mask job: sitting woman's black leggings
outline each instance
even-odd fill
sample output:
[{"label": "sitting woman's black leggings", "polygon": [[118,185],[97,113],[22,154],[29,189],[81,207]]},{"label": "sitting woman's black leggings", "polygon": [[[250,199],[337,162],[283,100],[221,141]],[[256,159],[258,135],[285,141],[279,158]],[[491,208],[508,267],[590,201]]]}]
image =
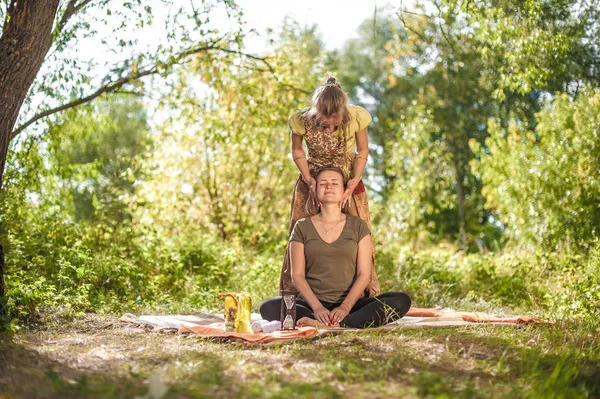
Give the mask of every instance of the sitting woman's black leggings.
[{"label": "sitting woman's black leggings", "polygon": [[[350,328],[362,328],[377,327],[397,320],[403,317],[409,311],[411,304],[411,300],[409,296],[402,292],[388,292],[375,297],[360,298],[352,308],[349,314],[340,322],[340,326]],[[281,296],[266,299],[260,306],[260,313],[263,319],[271,321],[274,320],[280,320]],[[316,319],[311,308],[302,297],[298,297],[296,313],[298,319],[305,317]],[[321,301],[321,304],[330,311],[339,306],[341,303],[330,303]]]}]

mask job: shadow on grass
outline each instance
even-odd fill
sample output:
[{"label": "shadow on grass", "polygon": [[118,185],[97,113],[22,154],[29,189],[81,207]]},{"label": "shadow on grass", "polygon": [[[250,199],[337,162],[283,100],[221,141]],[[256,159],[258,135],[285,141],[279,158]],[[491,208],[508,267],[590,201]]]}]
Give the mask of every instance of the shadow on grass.
[{"label": "shadow on grass", "polygon": [[[163,399],[174,398],[229,398],[233,397],[252,398],[335,398],[341,396],[326,383],[316,384],[303,383],[300,378],[289,379],[279,373],[270,374],[269,369],[255,362],[251,371],[239,359],[249,359],[262,352],[262,348],[248,348],[236,346],[229,343],[208,342],[176,353],[162,351],[158,348],[152,353],[145,356],[141,353],[137,356],[131,355],[124,359],[110,360],[110,369],[102,366],[102,370],[92,370],[89,366],[78,367],[77,353],[73,350],[73,363],[63,356],[60,362],[14,342],[11,338],[0,338],[0,398],[62,398],[66,397]],[[62,351],[70,351],[65,346]],[[74,364],[71,368],[67,363]]]},{"label": "shadow on grass", "polygon": [[11,337],[5,336],[0,336],[0,398],[47,398],[70,397],[111,398],[134,397],[139,394],[144,394],[147,390],[140,381],[98,373],[86,373],[76,370],[13,342]]},{"label": "shadow on grass", "polygon": [[[335,379],[344,383],[376,383],[383,384],[395,382],[415,388],[418,396],[479,397],[562,397],[577,398],[600,397],[600,354],[567,345],[560,347],[560,340],[565,340],[560,327],[537,327],[521,329],[488,326],[479,328],[477,333],[467,329],[398,330],[393,332],[367,331],[344,337],[340,336],[327,338],[329,342],[317,343],[318,349],[310,351],[298,348],[293,354],[297,358],[317,363]],[[519,342],[517,338],[523,339],[544,334],[551,339],[543,349],[534,343],[529,346]]]},{"label": "shadow on grass", "polygon": [[477,386],[488,380],[488,376],[482,371],[451,368],[447,360],[440,357],[435,347],[430,350],[411,348],[409,342],[403,342],[395,332],[360,332],[351,337],[340,336],[328,338],[329,342],[325,342],[315,351],[296,350],[293,355],[305,361],[319,363],[325,373],[331,375],[332,379],[343,384],[349,384],[359,387],[364,385],[375,391],[385,391],[387,385],[394,384],[395,388],[403,390],[405,394],[415,393],[420,397],[440,395],[444,397],[487,397],[486,393],[477,391]]},{"label": "shadow on grass", "polygon": [[[90,342],[97,347],[104,343],[111,354],[123,354],[121,358],[104,361],[101,371],[79,364],[78,354],[89,354],[88,349],[70,352],[66,346],[59,349],[66,353],[59,362],[8,339],[0,339],[0,396],[34,398],[38,397],[141,398],[227,398],[231,397],[278,398],[395,397],[399,396],[468,398],[491,397],[600,397],[600,356],[587,332],[576,335],[561,327],[530,327],[526,328],[479,326],[474,328],[379,331],[363,331],[270,347],[252,347],[153,333],[145,335],[92,334]],[[147,345],[151,350],[138,352],[140,345]]]},{"label": "shadow on grass", "polygon": [[340,398],[340,394],[330,386],[329,381],[320,381],[302,382],[302,376],[296,373],[293,365],[295,360],[281,354],[287,351],[287,347],[277,346],[273,347],[243,346],[226,342],[211,342],[212,348],[199,352],[189,352],[177,359],[182,363],[193,365],[186,370],[178,370],[171,368],[168,372],[168,379],[175,382],[165,398],[261,398]]}]

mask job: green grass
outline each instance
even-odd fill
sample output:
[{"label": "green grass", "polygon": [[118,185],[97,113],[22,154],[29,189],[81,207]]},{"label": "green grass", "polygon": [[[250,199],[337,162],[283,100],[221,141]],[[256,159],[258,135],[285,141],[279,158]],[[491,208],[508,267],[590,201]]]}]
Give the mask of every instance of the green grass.
[{"label": "green grass", "polygon": [[[182,267],[169,274],[172,265],[165,264],[156,275],[144,276],[133,285],[122,285],[122,296],[97,287],[102,295],[57,291],[52,282],[25,273],[7,280],[13,300],[13,335],[0,341],[0,399],[7,397],[166,398],[392,398],[600,398],[600,357],[598,339],[600,335],[600,246],[586,255],[507,249],[500,253],[466,253],[450,246],[433,247],[417,252],[395,246],[377,248],[377,269],[383,291],[403,290],[411,295],[415,307],[439,306],[501,314],[525,314],[558,321],[552,326],[509,327],[484,325],[436,329],[401,329],[385,332],[369,330],[267,347],[256,347],[156,332],[122,323],[116,317],[124,313],[188,313],[221,310],[217,292],[246,290],[253,295],[254,311],[263,299],[276,294],[282,250],[262,253],[240,247],[221,256],[224,246],[208,247],[193,253],[214,270],[229,273],[206,283],[202,274]],[[140,294],[134,287],[149,286]]]},{"label": "green grass", "polygon": [[420,329],[398,329],[394,331],[360,331],[266,347],[250,346],[157,332],[125,324],[110,316],[88,315],[65,325],[47,325],[44,329],[24,330],[11,337],[4,337],[0,350],[0,395],[7,397],[86,397],[95,398],[152,397],[164,391],[163,398],[330,398],[341,397],[374,398],[385,397],[482,398],[600,398],[600,356],[597,337],[600,330],[598,322],[565,322],[550,326],[514,327],[481,325],[455,328]]},{"label": "green grass", "polygon": [[175,279],[180,291],[161,291],[161,296],[138,298],[129,294],[116,302],[96,303],[91,314],[66,295],[59,306],[38,306],[38,311],[20,320],[14,319],[14,336],[2,338],[0,345],[0,398],[8,397],[171,398],[325,398],[348,397],[357,398],[420,397],[443,398],[600,398],[600,357],[598,341],[600,334],[600,278],[597,251],[586,257],[565,253],[549,253],[507,250],[499,254],[468,254],[449,247],[435,247],[415,253],[403,248],[378,248],[377,266],[383,291],[404,290],[412,296],[414,306],[438,306],[503,314],[526,314],[558,321],[552,326],[509,327],[484,325],[436,329],[399,329],[391,332],[363,331],[267,347],[256,347],[156,332],[122,323],[116,317],[124,312],[143,313],[191,313],[199,311],[219,311],[221,304],[216,298],[217,292],[243,289],[253,294],[255,312],[261,300],[275,294],[280,265],[279,257],[240,253],[225,261],[212,252],[211,263],[219,270],[234,266],[224,286],[205,286],[199,273],[183,274]]}]

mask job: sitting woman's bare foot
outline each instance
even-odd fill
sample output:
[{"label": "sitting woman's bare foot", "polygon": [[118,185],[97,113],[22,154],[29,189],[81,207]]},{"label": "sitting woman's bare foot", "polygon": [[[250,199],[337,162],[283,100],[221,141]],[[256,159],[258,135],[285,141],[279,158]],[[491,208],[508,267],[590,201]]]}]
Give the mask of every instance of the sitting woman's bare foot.
[{"label": "sitting woman's bare foot", "polygon": [[317,320],[307,317],[301,317],[303,318],[298,319],[296,323],[297,328],[298,327],[306,326],[317,327],[340,327],[339,323],[333,324],[335,325],[325,325],[321,323],[318,323]]},{"label": "sitting woman's bare foot", "polygon": [[316,327],[317,325],[317,321],[314,319],[307,317],[301,317],[303,318],[298,319],[296,323],[297,328],[298,327],[307,326]]}]

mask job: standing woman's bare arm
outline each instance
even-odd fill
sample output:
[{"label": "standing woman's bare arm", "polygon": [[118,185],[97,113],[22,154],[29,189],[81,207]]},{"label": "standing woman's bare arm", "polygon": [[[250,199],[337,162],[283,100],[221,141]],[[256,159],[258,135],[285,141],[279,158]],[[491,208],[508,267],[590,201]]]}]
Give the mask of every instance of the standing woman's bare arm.
[{"label": "standing woman's bare arm", "polygon": [[295,133],[291,131],[291,151],[294,162],[299,170],[305,182],[307,182],[311,177],[309,170],[308,163],[305,152],[302,145],[302,136]]},{"label": "standing woman's bare arm", "polygon": [[355,134],[356,140],[357,153],[355,156],[352,178],[348,181],[347,186],[339,206],[343,207],[347,204],[354,190],[360,181],[366,165],[368,156],[368,127]]},{"label": "standing woman's bare arm", "polygon": [[302,176],[302,178],[309,187],[312,193],[312,200],[316,202],[316,181],[310,174],[308,163],[302,144],[303,137],[291,131],[291,151],[293,159]]},{"label": "standing woman's bare arm", "polygon": [[357,152],[355,156],[354,164],[353,169],[353,179],[357,179],[357,181],[361,179],[367,162],[368,156],[368,128],[366,128],[356,134],[356,142]]}]

